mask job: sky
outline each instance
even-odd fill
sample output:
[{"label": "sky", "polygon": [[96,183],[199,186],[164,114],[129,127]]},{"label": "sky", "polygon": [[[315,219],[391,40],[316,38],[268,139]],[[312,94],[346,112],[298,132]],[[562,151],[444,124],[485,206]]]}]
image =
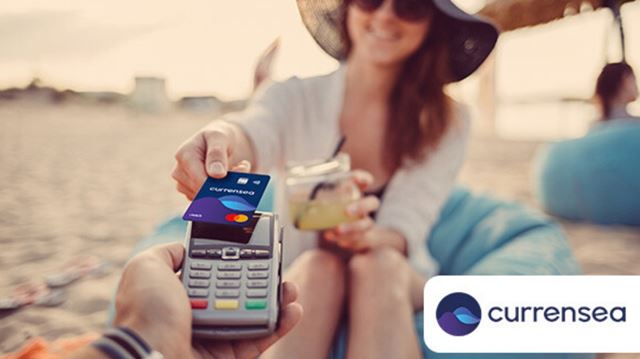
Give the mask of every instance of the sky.
[{"label": "sky", "polygon": [[[294,0],[184,0],[180,1],[150,0],[23,0],[0,2],[0,88],[27,85],[34,76],[55,87],[89,91],[111,90],[126,93],[131,92],[134,76],[157,76],[166,78],[168,95],[174,99],[189,95],[214,95],[227,100],[244,98],[251,92],[253,69],[258,56],[274,39],[280,38],[281,48],[274,64],[274,76],[276,80],[294,76],[310,76],[329,72],[338,64],[318,48],[302,24]],[[619,60],[619,47],[608,11],[596,11],[544,25],[502,34],[495,52],[496,68],[496,93],[501,104],[497,116],[497,123],[512,123],[514,118],[526,118],[529,125],[539,127],[540,118],[554,122],[550,132],[573,135],[586,131],[584,117],[594,117],[593,109],[582,106],[548,106],[513,104],[523,100],[566,97],[587,98],[592,95],[596,75],[607,60]],[[640,69],[640,0],[623,6],[627,37],[629,63]],[[472,99],[478,95],[477,79],[471,78],[456,89],[463,99]],[[484,0],[453,0],[461,7],[472,12],[482,7]],[[523,133],[532,133],[525,125],[519,124],[516,129]],[[631,108],[640,113],[640,102]]]}]

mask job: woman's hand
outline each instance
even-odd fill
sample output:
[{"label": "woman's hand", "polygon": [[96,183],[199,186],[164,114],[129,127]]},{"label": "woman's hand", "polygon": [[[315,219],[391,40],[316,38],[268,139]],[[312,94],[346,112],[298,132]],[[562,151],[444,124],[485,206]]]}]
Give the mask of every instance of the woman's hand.
[{"label": "woman's hand", "polygon": [[[366,251],[380,245],[390,245],[403,253],[406,251],[405,246],[405,241],[402,235],[395,231],[379,227],[371,217],[371,214],[379,209],[380,205],[380,201],[376,196],[370,195],[362,198],[350,204],[346,209],[347,215],[355,220],[354,221],[341,224],[335,228],[322,232],[323,239],[329,242],[334,243],[341,248],[355,252],[361,252]],[[370,187],[374,180],[372,175],[368,172],[361,170],[355,170],[353,173],[353,180],[363,193],[368,187]]]},{"label": "woman's hand", "polygon": [[373,224],[369,228],[364,230],[356,229],[352,230],[348,229],[345,233],[340,233],[337,228],[323,232],[323,239],[329,242],[335,243],[339,247],[351,251],[355,253],[364,252],[380,246],[389,246],[397,250],[402,254],[406,254],[406,242],[404,238],[399,232],[389,229],[383,228],[377,225]]},{"label": "woman's hand", "polygon": [[182,193],[190,200],[194,198],[208,176],[215,178],[222,178],[226,176],[228,170],[243,172],[249,172],[254,158],[250,142],[242,130],[236,126],[222,121],[215,121],[202,129],[182,144],[178,149],[175,155],[176,163],[172,173],[172,178],[177,182],[176,187],[178,191]]}]

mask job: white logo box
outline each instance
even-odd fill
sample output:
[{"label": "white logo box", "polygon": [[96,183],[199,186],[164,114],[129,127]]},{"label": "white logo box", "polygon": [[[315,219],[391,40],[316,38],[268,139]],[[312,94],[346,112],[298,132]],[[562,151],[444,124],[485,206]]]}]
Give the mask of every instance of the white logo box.
[{"label": "white logo box", "polygon": [[[424,341],[432,351],[445,353],[600,353],[604,352],[617,353],[640,352],[640,276],[436,276],[427,281],[424,290]],[[491,321],[487,314],[492,307],[552,307],[573,307],[577,312],[580,307],[603,307],[609,310],[615,307],[625,307],[625,322],[616,322],[610,319],[600,323],[592,318],[589,322],[571,321],[570,309],[566,312],[568,321],[547,322],[538,310],[538,322],[530,320],[532,310],[527,313],[529,320],[524,322]],[[441,299],[454,292],[467,293],[476,299],[482,311],[480,323],[474,331],[465,336],[453,336],[442,330],[437,322],[436,309]],[[622,312],[618,309],[614,314],[619,321]]]}]

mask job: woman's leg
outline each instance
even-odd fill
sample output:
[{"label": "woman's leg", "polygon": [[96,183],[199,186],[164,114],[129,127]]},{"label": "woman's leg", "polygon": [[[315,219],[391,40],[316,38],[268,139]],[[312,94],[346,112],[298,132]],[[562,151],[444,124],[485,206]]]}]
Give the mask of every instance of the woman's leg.
[{"label": "woman's leg", "polygon": [[412,299],[412,303],[414,312],[421,311],[424,305],[424,287],[427,280],[425,276],[412,269],[409,265],[410,275],[411,273],[410,294]]},{"label": "woman's leg", "polygon": [[293,330],[272,346],[261,358],[317,358],[326,359],[336,331],[337,326],[341,316],[345,293],[345,266],[343,260],[328,251],[316,249],[302,253],[292,264],[284,275],[285,280],[296,283],[299,288],[298,302],[302,305],[304,313],[300,322],[295,326]]},{"label": "woman's leg", "polygon": [[404,256],[390,248],[379,248],[364,254],[355,255],[349,263],[349,336],[347,358],[421,358],[420,340],[417,336],[414,324],[415,306],[419,304],[416,287],[420,285],[420,276],[414,273]]}]

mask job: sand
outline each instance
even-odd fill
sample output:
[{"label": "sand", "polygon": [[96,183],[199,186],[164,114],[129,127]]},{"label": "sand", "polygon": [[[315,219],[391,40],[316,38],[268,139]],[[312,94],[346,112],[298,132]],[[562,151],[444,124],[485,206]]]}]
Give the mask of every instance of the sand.
[{"label": "sand", "polygon": [[[14,285],[28,279],[38,279],[60,268],[71,257],[94,253],[113,265],[108,275],[98,278],[85,278],[67,287],[69,299],[57,308],[30,307],[0,317],[0,352],[14,351],[35,335],[55,339],[104,329],[107,305],[115,289],[119,274],[135,243],[166,217],[182,211],[187,202],[175,189],[170,173],[174,163],[173,154],[178,145],[210,119],[206,116],[176,111],[158,115],[138,113],[121,105],[51,104],[21,100],[0,103],[0,244],[0,295],[6,295]],[[537,206],[531,194],[530,171],[532,158],[541,143],[508,141],[475,134],[460,179],[461,183],[473,189]],[[640,274],[640,231],[562,222],[585,272],[591,274]],[[609,358],[630,358],[634,356],[605,356]]]}]

